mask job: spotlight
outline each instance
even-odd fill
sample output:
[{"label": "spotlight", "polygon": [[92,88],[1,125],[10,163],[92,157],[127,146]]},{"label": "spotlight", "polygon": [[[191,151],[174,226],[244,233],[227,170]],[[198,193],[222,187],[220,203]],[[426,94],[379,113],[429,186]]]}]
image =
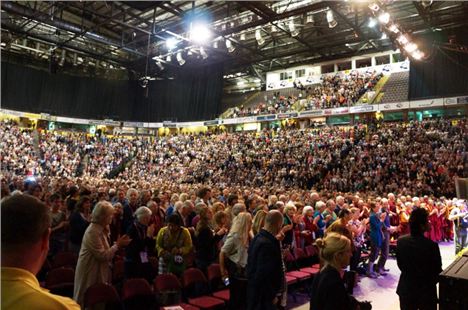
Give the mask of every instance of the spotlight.
[{"label": "spotlight", "polygon": [[306,18],[306,24],[314,24],[314,14],[312,12],[308,12],[310,13],[307,13]]},{"label": "spotlight", "polygon": [[171,62],[172,58],[171,59],[171,55],[167,55],[166,60],[166,62]]},{"label": "spotlight", "polygon": [[176,58],[180,66],[184,65],[186,61],[184,60],[182,56],[182,52],[179,51],[176,56]]},{"label": "spotlight", "polygon": [[271,28],[271,33],[273,33],[277,32],[277,28],[276,25],[272,25]]},{"label": "spotlight", "polygon": [[229,52],[231,53],[235,51],[235,47],[229,39],[226,39],[225,42],[226,47],[228,51]]},{"label": "spotlight", "polygon": [[369,28],[372,28],[376,26],[377,22],[374,18],[371,17],[369,20],[368,25]]},{"label": "spotlight", "polygon": [[170,50],[174,49],[177,45],[178,44],[178,40],[172,37],[166,40],[166,48],[167,46],[168,50]]},{"label": "spotlight", "polygon": [[195,24],[191,26],[190,36],[190,40],[196,43],[204,43],[210,39],[211,37],[211,33],[207,26],[203,24]]},{"label": "spotlight", "polygon": [[200,47],[200,53],[202,57],[202,59],[204,59],[208,58],[208,54],[206,52],[203,47]]},{"label": "spotlight", "polygon": [[189,49],[187,53],[188,56],[192,56],[193,54],[192,49]]},{"label": "spotlight", "polygon": [[389,31],[392,31],[394,33],[398,33],[399,31],[398,26],[396,24],[392,24],[388,27]]},{"label": "spotlight", "polygon": [[213,44],[213,48],[216,48],[217,50],[218,46],[218,41],[214,41]]},{"label": "spotlight", "polygon": [[157,66],[161,71],[164,70],[164,67],[160,61],[156,61],[156,64]]},{"label": "spotlight", "polygon": [[390,14],[387,12],[383,13],[381,13],[378,17],[379,22],[383,24],[387,24],[390,20]]},{"label": "spotlight", "polygon": [[370,9],[375,12],[379,11],[380,9],[379,5],[377,3],[373,3],[368,6],[369,8]]},{"label": "spotlight", "polygon": [[389,38],[388,37],[386,33],[383,33],[381,37],[382,40],[385,39]]},{"label": "spotlight", "polygon": [[246,40],[246,38],[245,33],[241,33],[240,36],[240,40],[242,41]]},{"label": "spotlight", "polygon": [[265,41],[263,38],[261,34],[261,30],[259,29],[258,28],[255,32],[255,37],[257,41],[258,45],[262,45],[266,42]]},{"label": "spotlight", "polygon": [[414,43],[409,43],[405,45],[404,46],[404,50],[408,52],[409,53],[411,53],[415,51],[416,49],[417,51],[418,46]]},{"label": "spotlight", "polygon": [[397,39],[397,40],[400,44],[405,45],[409,42],[406,36],[404,35],[400,35]]},{"label": "spotlight", "polygon": [[333,28],[337,26],[337,21],[335,20],[333,12],[329,9],[326,14],[326,18],[329,26],[329,28]]},{"label": "spotlight", "polygon": [[422,2],[421,0],[421,5],[425,8],[426,8],[432,5],[433,1],[432,0],[428,1],[423,0]]},{"label": "spotlight", "polygon": [[292,37],[295,37],[299,35],[299,31],[296,28],[294,23],[294,19],[291,18],[289,22],[289,30],[291,34]]},{"label": "spotlight", "polygon": [[418,50],[417,50],[415,51],[410,55],[414,58],[414,59],[419,60],[423,58],[424,57],[424,53]]}]

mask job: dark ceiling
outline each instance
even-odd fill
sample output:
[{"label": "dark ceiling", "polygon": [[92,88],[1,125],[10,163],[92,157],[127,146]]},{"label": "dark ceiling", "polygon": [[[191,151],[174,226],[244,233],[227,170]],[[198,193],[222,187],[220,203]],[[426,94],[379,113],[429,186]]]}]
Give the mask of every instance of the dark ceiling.
[{"label": "dark ceiling", "polygon": [[[370,1],[322,1],[285,0],[268,2],[246,1],[156,1],[1,1],[2,58],[38,66],[47,66],[51,69],[115,78],[166,77],[188,66],[197,66],[216,63],[224,64],[226,75],[234,74],[235,78],[226,78],[226,83],[236,84],[235,79],[241,76],[248,79],[264,81],[266,71],[307,63],[313,63],[397,48],[390,39],[383,39],[380,27],[367,27],[371,12],[368,6]],[[468,37],[466,27],[468,23],[468,3],[463,1],[385,1],[386,9],[401,27],[416,37],[433,36],[445,41],[448,36],[457,34],[459,42]],[[198,20],[208,21],[213,37],[203,48],[208,57],[202,57],[202,51],[188,39],[189,22]],[[183,49],[182,57],[187,61],[182,68],[177,62],[174,50],[169,52],[164,41],[172,36],[180,40],[176,50]],[[330,29],[326,16],[328,10],[332,10],[337,26]],[[228,39],[235,50],[229,52],[224,41]],[[257,44],[256,30],[265,42],[261,45]],[[162,67],[158,67],[152,57],[159,57]],[[172,57],[168,62],[167,55],[172,53]]]}]

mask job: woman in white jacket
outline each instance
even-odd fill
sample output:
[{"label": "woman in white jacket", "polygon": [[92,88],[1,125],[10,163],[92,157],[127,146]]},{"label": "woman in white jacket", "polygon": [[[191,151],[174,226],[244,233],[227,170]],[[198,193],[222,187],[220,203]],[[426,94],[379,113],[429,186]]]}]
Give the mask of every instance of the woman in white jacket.
[{"label": "woman in white jacket", "polygon": [[92,212],[92,218],[91,223],[86,230],[83,238],[75,274],[74,287],[74,298],[84,310],[84,294],[89,287],[97,283],[111,283],[111,271],[110,267],[113,258],[118,249],[127,246],[131,240],[127,235],[120,236],[113,246],[109,246],[109,225],[113,219],[114,210],[111,204],[105,200],[97,203]]}]

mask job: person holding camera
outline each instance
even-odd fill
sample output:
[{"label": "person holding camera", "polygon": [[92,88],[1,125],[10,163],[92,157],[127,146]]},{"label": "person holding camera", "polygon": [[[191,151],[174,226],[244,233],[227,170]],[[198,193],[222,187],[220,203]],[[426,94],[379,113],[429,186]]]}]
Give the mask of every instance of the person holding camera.
[{"label": "person holding camera", "polygon": [[180,277],[185,269],[185,257],[189,254],[192,249],[192,241],[190,233],[188,229],[182,226],[182,221],[179,215],[173,213],[168,220],[168,225],[162,228],[159,232],[156,238],[156,248],[159,259],[159,267],[158,274],[172,273]]}]

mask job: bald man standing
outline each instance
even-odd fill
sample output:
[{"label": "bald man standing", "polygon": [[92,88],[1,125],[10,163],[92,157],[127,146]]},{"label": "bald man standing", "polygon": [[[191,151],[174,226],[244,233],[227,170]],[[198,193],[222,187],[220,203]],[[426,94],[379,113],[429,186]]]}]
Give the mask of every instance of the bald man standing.
[{"label": "bald man standing", "polygon": [[247,275],[248,280],[247,299],[248,310],[260,310],[277,309],[278,298],[281,294],[282,285],[284,280],[284,275],[282,261],[282,254],[280,244],[276,237],[280,232],[283,222],[283,216],[278,210],[272,210],[266,215],[264,228],[257,234],[251,243],[248,254]]}]

